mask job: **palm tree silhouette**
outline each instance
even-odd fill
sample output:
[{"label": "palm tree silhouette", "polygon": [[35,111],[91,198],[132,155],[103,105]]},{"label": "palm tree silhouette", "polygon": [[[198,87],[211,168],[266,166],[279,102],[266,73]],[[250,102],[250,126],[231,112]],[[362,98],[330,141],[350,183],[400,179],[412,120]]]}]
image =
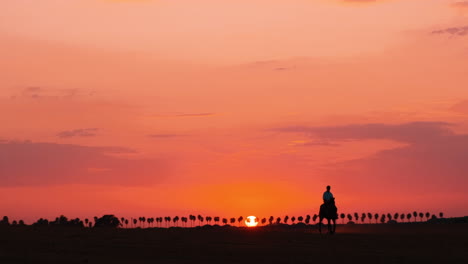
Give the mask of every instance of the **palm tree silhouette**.
[{"label": "palm tree silhouette", "polygon": [[316,214],[314,214],[312,220],[314,221],[314,225],[315,224],[318,217],[318,215]]},{"label": "palm tree silhouette", "polygon": [[357,212],[355,212],[354,215],[355,221],[358,222],[359,218],[359,216]]},{"label": "palm tree silhouette", "polygon": [[286,224],[288,224],[289,218],[289,217],[287,214],[284,218],[283,222]]},{"label": "palm tree silhouette", "polygon": [[388,221],[391,221],[392,220],[392,216],[389,212],[387,215]]},{"label": "palm tree silhouette", "polygon": [[200,224],[204,221],[204,217],[200,215],[197,216],[199,217],[197,217],[199,221],[200,226],[202,225]]},{"label": "palm tree silhouette", "polygon": [[340,217],[342,220],[342,224],[344,224],[344,220],[346,217],[346,216],[343,212],[342,214],[341,212]]},{"label": "palm tree silhouette", "polygon": [[430,213],[428,212],[426,212],[425,217],[426,217],[426,221],[428,221],[430,216]]},{"label": "palm tree silhouette", "polygon": [[[125,227],[128,228],[128,226],[129,220],[127,219],[125,219]],[[87,219],[86,218],[86,220],[87,220]],[[87,223],[87,225],[88,225],[88,224]]]},{"label": "palm tree silhouette", "polygon": [[206,218],[205,216],[205,219],[209,225],[211,225],[212,217],[211,216],[207,216]]},{"label": "palm tree silhouette", "polygon": [[418,214],[415,210],[413,213],[413,215],[415,220],[413,221],[416,222],[417,220],[417,218]]},{"label": "palm tree silhouette", "polygon": [[224,225],[227,225],[228,221],[225,217],[224,219],[223,217],[222,222]]},{"label": "palm tree silhouette", "polygon": [[405,214],[403,213],[399,215],[401,216],[400,217],[403,222],[404,222],[405,218]]},{"label": "palm tree silhouette", "polygon": [[214,216],[214,221],[216,225],[220,220],[220,217],[216,216],[215,218]]},{"label": "palm tree silhouette", "polygon": [[296,219],[301,223],[302,223],[304,219],[302,216],[300,216]]},{"label": "palm tree silhouette", "polygon": [[267,220],[266,218],[262,218],[261,223],[262,225],[266,225],[265,224]]},{"label": "palm tree silhouette", "polygon": [[293,226],[295,223],[296,219],[297,218],[293,216],[291,219]]},{"label": "palm tree silhouette", "polygon": [[443,218],[444,217],[444,213],[442,212],[440,212],[439,215],[440,218]]},{"label": "palm tree silhouette", "polygon": [[352,221],[352,215],[351,214],[347,214],[347,219],[348,217],[349,222]]},{"label": "palm tree silhouette", "polygon": [[281,223],[281,219],[279,216],[276,220],[276,224],[280,224]]},{"label": "palm tree silhouette", "polygon": [[424,217],[424,213],[420,212],[420,214],[419,212],[420,222],[422,222],[422,218]]},{"label": "palm tree silhouette", "polygon": [[386,215],[384,214],[382,214],[381,217],[380,221],[382,224],[385,223],[386,219]]},{"label": "palm tree silhouette", "polygon": [[133,223],[134,227],[135,227],[137,223],[137,219],[133,219]]},{"label": "palm tree silhouette", "polygon": [[376,222],[376,224],[379,218],[379,214],[377,213],[375,213],[374,216],[374,218]]},{"label": "palm tree silhouette", "polygon": [[411,212],[410,214],[409,212],[406,217],[407,217],[408,221],[410,221],[412,216]]},{"label": "palm tree silhouette", "polygon": [[306,215],[305,223],[308,225],[310,223],[311,217],[310,215]]},{"label": "palm tree silhouette", "polygon": [[394,219],[397,220],[399,219],[399,214],[397,213],[394,214]]},{"label": "palm tree silhouette", "polygon": [[373,216],[371,213],[367,213],[367,216],[369,220],[369,222],[370,224]]},{"label": "palm tree silhouette", "polygon": [[367,217],[366,213],[362,213],[361,216],[361,223],[364,224],[365,223],[366,215]]},{"label": "palm tree silhouette", "polygon": [[178,226],[179,217],[177,216],[176,215],[173,219],[173,221],[176,227]]},{"label": "palm tree silhouette", "polygon": [[234,217],[232,218],[230,218],[230,224],[233,225],[235,224],[236,220]]},{"label": "palm tree silhouette", "polygon": [[238,224],[239,227],[240,225],[240,224],[243,220],[243,216],[239,216],[238,220],[237,218]]},{"label": "palm tree silhouette", "polygon": [[197,218],[193,215],[189,215],[189,218],[191,222],[191,227],[193,227],[193,223],[196,219]]},{"label": "palm tree silhouette", "polygon": [[272,225],[274,220],[274,217],[272,216],[270,216],[269,220],[268,220],[270,225]]}]

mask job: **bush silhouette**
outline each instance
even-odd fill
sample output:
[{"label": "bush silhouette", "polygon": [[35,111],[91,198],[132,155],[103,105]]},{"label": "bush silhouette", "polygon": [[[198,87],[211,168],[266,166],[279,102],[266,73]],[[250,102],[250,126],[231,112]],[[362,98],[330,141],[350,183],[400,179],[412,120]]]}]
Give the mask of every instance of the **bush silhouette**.
[{"label": "bush silhouette", "polygon": [[105,215],[102,217],[97,219],[94,225],[94,227],[98,228],[101,227],[105,227],[116,228],[120,226],[121,224],[119,219],[113,215]]}]

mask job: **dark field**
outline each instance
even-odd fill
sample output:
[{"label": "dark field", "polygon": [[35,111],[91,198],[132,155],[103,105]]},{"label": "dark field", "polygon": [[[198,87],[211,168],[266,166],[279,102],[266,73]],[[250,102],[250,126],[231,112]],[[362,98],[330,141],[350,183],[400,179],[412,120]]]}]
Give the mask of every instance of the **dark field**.
[{"label": "dark field", "polygon": [[394,225],[354,225],[338,226],[336,235],[320,235],[314,226],[307,229],[297,229],[284,227],[252,228],[232,228],[154,229],[82,229],[66,228],[0,227],[0,263],[120,263],[306,263],[413,263],[468,263],[468,224],[396,224]]}]

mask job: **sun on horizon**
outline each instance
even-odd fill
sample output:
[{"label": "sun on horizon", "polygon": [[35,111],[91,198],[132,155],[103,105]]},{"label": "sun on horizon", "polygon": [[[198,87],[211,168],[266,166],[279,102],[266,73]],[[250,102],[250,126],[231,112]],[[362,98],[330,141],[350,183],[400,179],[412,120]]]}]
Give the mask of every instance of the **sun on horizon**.
[{"label": "sun on horizon", "polygon": [[259,222],[257,217],[255,216],[249,216],[247,217],[246,218],[245,223],[247,227],[255,227],[257,226]]}]

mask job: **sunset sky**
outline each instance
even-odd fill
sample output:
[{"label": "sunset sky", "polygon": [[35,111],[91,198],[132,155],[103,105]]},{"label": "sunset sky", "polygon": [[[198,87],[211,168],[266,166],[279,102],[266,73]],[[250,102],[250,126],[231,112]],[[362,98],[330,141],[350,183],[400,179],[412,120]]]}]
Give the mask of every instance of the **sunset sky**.
[{"label": "sunset sky", "polygon": [[376,213],[443,212],[448,216],[468,216],[468,1],[434,0],[37,0],[1,0],[0,5],[0,215],[31,222],[41,217],[52,218],[61,214],[71,217],[91,217],[109,213],[127,217],[199,214],[226,217],[255,215],[260,217],[317,214],[325,186],[331,185],[340,213],[369,212]]}]

